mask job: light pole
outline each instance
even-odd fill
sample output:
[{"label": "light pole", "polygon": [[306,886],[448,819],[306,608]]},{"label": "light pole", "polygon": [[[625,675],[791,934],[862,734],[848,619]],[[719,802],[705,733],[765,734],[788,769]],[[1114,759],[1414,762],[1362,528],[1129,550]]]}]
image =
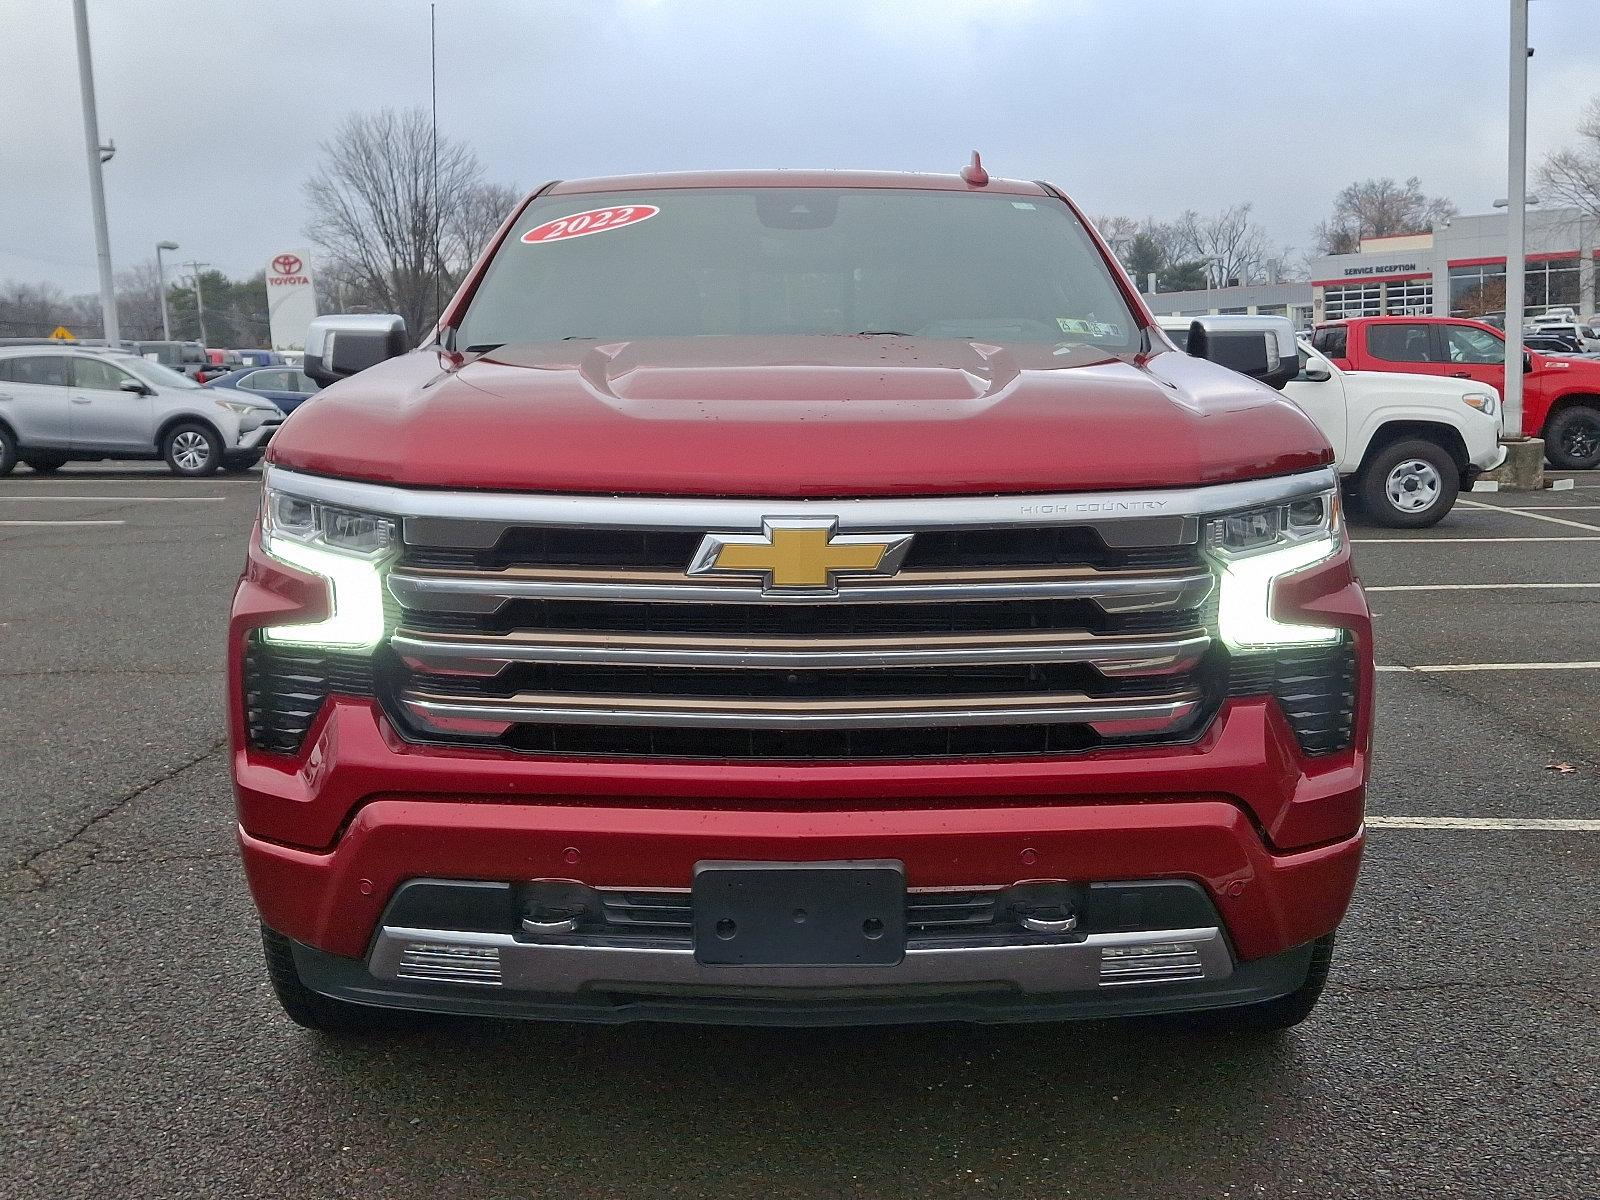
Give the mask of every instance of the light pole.
[{"label": "light pole", "polygon": [[73,0],[84,132],[96,242],[104,338],[113,345],[120,340],[120,327],[113,277],[103,183],[102,167],[114,152],[114,145],[102,146],[99,136],[91,54],[85,0]]},{"label": "light pole", "polygon": [[158,271],[158,283],[163,340],[171,342],[171,337],[162,252],[168,250],[177,250],[179,247],[177,243],[170,241],[161,241],[156,244],[156,255]]},{"label": "light pole", "polygon": [[1505,368],[1503,398],[1505,434],[1508,439],[1523,438],[1523,319],[1525,306],[1526,176],[1528,37],[1528,0],[1510,0],[1510,27],[1508,143],[1508,224],[1506,276]]},{"label": "light pole", "polygon": [[200,339],[202,346],[208,346],[209,339],[206,334],[203,300],[203,294],[201,270],[210,265],[202,262],[192,261],[181,265],[188,267],[192,274],[193,288],[195,293]]}]

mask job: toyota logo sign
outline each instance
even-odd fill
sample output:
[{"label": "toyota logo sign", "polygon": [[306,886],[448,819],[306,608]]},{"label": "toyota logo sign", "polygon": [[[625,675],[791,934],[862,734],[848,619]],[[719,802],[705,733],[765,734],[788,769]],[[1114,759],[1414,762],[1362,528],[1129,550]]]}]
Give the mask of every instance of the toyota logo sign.
[{"label": "toyota logo sign", "polygon": [[282,275],[295,275],[301,272],[303,265],[301,258],[297,255],[285,253],[277,256],[272,260],[272,267],[275,272]]}]

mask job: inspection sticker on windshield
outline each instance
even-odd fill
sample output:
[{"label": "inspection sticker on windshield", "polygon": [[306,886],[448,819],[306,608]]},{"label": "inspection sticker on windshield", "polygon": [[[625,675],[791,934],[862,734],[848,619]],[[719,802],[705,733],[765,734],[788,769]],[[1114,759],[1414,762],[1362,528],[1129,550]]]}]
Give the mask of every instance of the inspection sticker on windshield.
[{"label": "inspection sticker on windshield", "polygon": [[617,229],[643,221],[658,214],[660,210],[656,205],[641,204],[617,206],[588,210],[550,221],[533,228],[522,235],[520,241],[529,244],[540,244],[584,236]]},{"label": "inspection sticker on windshield", "polygon": [[1124,335],[1123,327],[1115,323],[1082,320],[1073,318],[1057,317],[1057,323],[1062,332],[1089,338],[1100,338],[1121,339]]}]

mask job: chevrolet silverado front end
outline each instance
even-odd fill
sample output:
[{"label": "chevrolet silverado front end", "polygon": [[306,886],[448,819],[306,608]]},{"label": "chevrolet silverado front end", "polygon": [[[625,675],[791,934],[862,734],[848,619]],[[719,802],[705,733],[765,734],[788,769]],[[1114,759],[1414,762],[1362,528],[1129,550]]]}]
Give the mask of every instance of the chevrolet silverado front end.
[{"label": "chevrolet silverado front end", "polygon": [[335,385],[290,418],[272,444],[263,503],[230,626],[231,714],[240,842],[279,999],[302,1024],[346,1029],[390,1009],[569,1019],[824,1023],[928,1019],[1023,1020],[1208,1010],[1241,1025],[1282,1027],[1311,1010],[1358,870],[1371,712],[1371,627],[1351,564],[1328,447],[1304,416],[1266,387],[1170,347],[1074,208],[1049,186],[974,178],[771,174],[598,180],[542,188],[511,216],[425,346]]}]

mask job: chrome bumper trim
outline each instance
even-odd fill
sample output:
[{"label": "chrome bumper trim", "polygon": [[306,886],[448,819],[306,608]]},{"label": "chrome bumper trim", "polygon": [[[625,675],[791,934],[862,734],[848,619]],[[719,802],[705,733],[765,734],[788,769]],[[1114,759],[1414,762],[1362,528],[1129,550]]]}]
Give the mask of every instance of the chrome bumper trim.
[{"label": "chrome bumper trim", "polygon": [[1065,633],[1006,637],[949,638],[845,639],[792,639],[783,643],[751,644],[749,639],[722,638],[676,639],[669,636],[626,639],[596,635],[567,637],[534,633],[524,637],[455,637],[418,634],[401,629],[388,642],[409,666],[429,673],[492,677],[510,663],[534,663],[754,669],[814,669],[930,667],[1022,663],[1087,663],[1107,676],[1168,674],[1188,670],[1198,663],[1212,643],[1209,635],[1122,637]]},{"label": "chrome bumper trim", "polygon": [[790,730],[896,729],[980,725],[1153,722],[1158,729],[1184,720],[1196,710],[1201,698],[1198,691],[1187,690],[1166,696],[1098,699],[1082,695],[1018,695],[961,699],[805,701],[767,701],[751,698],[711,701],[691,696],[635,697],[597,695],[525,694],[504,698],[444,695],[407,690],[400,693],[399,702],[424,722],[498,722],[508,724],[582,724],[655,727]]},{"label": "chrome bumper trim", "polygon": [[[999,985],[1034,995],[1227,979],[1234,971],[1231,953],[1219,928],[1089,934],[1083,937],[999,945],[909,947],[900,963],[886,966],[709,966],[698,963],[691,949],[571,941],[527,942],[508,934],[382,927],[368,960],[368,971],[380,980],[501,988],[532,993],[571,994],[594,990],[646,991],[653,987],[709,990],[749,988],[778,989],[861,988],[943,985]],[[454,957],[463,963],[459,976],[438,967]],[[1121,965],[1146,963],[1143,975]]]},{"label": "chrome bumper trim", "polygon": [[957,582],[840,583],[836,591],[789,594],[762,590],[759,585],[682,582],[633,582],[603,579],[398,569],[389,574],[388,585],[397,600],[407,609],[438,612],[491,613],[514,599],[547,599],[751,605],[802,604],[940,603],[1018,599],[1089,599],[1106,612],[1120,613],[1191,608],[1205,601],[1215,581],[1209,571],[1145,574],[1126,572],[1047,579]]}]

